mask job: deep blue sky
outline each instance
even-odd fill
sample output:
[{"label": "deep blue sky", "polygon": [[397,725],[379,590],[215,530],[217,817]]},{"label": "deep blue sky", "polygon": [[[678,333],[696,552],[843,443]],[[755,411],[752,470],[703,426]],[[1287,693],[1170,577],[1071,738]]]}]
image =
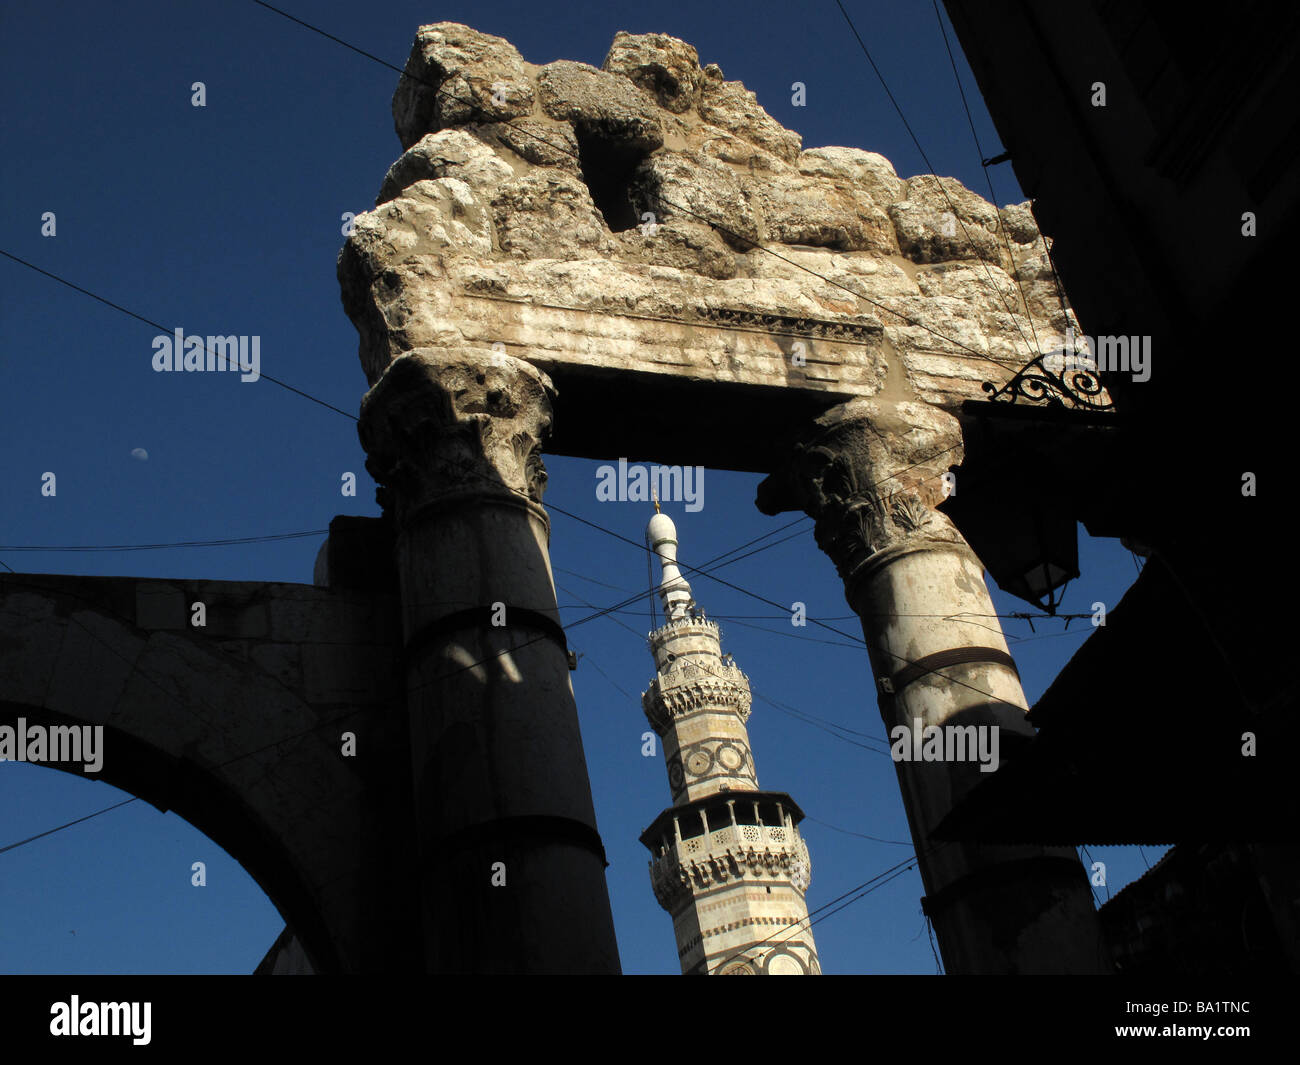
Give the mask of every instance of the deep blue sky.
[{"label": "deep blue sky", "polygon": [[[0,13],[2,248],[145,317],[192,332],[261,335],[262,370],[350,412],[366,388],[335,276],[342,212],[367,210],[398,148],[389,109],[397,74],[245,0],[11,4]],[[0,258],[0,544],[9,545],[129,544],[238,537],[324,528],[335,513],[378,514],[353,423],[265,381],[247,385],[232,374],[155,374],[150,367],[155,329]],[[0,973],[251,972],[283,925],[269,899],[219,847],[178,818],[138,802],[0,856]],[[452,19],[507,38],[534,64],[565,58],[600,64],[616,31],[671,33],[696,45],[703,63],[716,62],[809,146],[851,145],[883,153],[904,177],[927,170],[833,2],[579,5],[285,2],[287,11],[401,67],[419,24]],[[789,792],[804,806],[813,866],[812,909],[911,855],[911,845],[872,842],[909,839],[892,764],[773,707],[773,701],[884,739],[865,652],[707,579],[694,579],[695,598],[715,618],[757,696],[749,729],[762,785]],[[645,607],[607,618],[572,629],[569,642],[582,656],[574,681],[625,972],[677,973],[670,919],[653,900],[638,834],[670,800],[662,757],[642,759],[639,694],[651,676]],[[930,4],[846,3],[936,170],[988,193]],[[935,970],[913,870],[814,928],[827,973],[927,973]],[[114,554],[0,553],[17,571],[308,582],[320,538],[266,545]],[[552,555],[564,616],[572,621],[646,586],[645,553],[554,513]],[[719,572],[721,577],[855,633],[839,580],[804,522],[800,536]],[[125,798],[110,786],[30,765],[0,764],[0,847]],[[793,519],[762,517],[752,504],[759,477],[707,471],[703,512],[673,507],[686,564],[699,564]],[[549,456],[547,501],[638,541],[648,508],[595,500],[596,463]],[[1037,697],[1090,630],[1085,624],[1005,622],[1030,700]],[[1065,612],[1115,603],[1136,575],[1133,558],[1114,541],[1090,541],[1080,531],[1083,578],[1066,593]],[[1135,848],[1093,848],[1093,857],[1108,863],[1111,892],[1146,867]],[[960,54],[959,66],[987,156],[1002,150]],[[998,204],[1022,200],[1009,166],[993,169]],[[340,498],[340,473],[358,473],[358,498]],[[208,863],[208,887],[190,887],[192,861]],[[40,496],[42,472],[57,472],[58,497]],[[42,212],[57,213],[57,237],[40,236]],[[793,81],[807,84],[807,107],[790,106]],[[190,106],[192,82],[206,83],[207,107]],[[1029,608],[995,590],[999,612]]]}]

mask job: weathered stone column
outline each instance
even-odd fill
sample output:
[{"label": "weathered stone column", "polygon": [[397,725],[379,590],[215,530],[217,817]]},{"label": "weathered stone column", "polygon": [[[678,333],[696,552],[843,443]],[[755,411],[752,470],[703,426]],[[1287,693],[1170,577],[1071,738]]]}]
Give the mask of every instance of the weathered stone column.
[{"label": "weathered stone column", "polygon": [[[822,415],[787,465],[759,485],[758,507],[767,514],[801,508],[816,520],[815,537],[843,577],[847,600],[861,619],[887,733],[902,724],[910,731],[935,726],[997,726],[999,758],[1034,733],[1025,717],[1026,701],[984,580],[982,565],[946,516],[931,509],[943,496],[941,473],[960,460],[961,428],[952,416],[924,404],[853,400]],[[1110,972],[1086,876],[1075,853],[1067,848],[965,844],[932,840],[931,832],[961,798],[984,778],[978,759],[895,762],[926,893],[925,908],[933,920],[947,970],[953,974],[1042,973]]]},{"label": "weathered stone column", "polygon": [[551,423],[551,383],[542,372],[512,357],[416,349],[394,360],[363,400],[359,432],[384,505],[396,514],[426,966],[430,972],[618,972],[619,964],[595,818],[548,555],[549,521],[540,501],[546,476],[540,452]]}]

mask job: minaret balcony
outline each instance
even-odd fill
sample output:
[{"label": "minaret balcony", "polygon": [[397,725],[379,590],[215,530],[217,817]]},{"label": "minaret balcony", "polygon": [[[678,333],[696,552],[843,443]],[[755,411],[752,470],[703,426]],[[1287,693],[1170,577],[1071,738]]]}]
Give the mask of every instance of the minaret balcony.
[{"label": "minaret balcony", "polygon": [[681,635],[685,633],[707,635],[716,639],[720,638],[720,626],[715,622],[702,615],[669,618],[662,626],[650,632],[650,640],[661,642],[671,636]]},{"label": "minaret balcony", "polygon": [[652,887],[660,905],[671,912],[697,890],[706,890],[732,883],[789,883],[803,894],[811,879],[811,864],[807,847],[797,829],[760,826],[738,826],[735,830],[730,827],[673,845],[649,863]]},{"label": "minaret balcony", "polygon": [[704,835],[682,840],[670,849],[686,859],[713,854],[725,853],[729,849],[734,851],[771,848],[778,853],[802,837],[795,828],[760,825],[729,825]]},{"label": "minaret balcony", "polygon": [[642,695],[643,709],[650,721],[662,731],[671,719],[702,709],[727,709],[738,714],[742,723],[748,719],[751,707],[751,696],[748,678],[738,667],[718,662],[707,667],[684,660],[674,664],[674,668],[655,677]]},{"label": "minaret balcony", "polygon": [[[668,809],[640,837],[651,851],[650,876],[658,902],[671,912],[696,891],[744,881],[790,884],[802,893],[806,890],[812,874],[808,848],[796,826],[803,814],[784,793],[760,792],[729,793],[724,793]],[[703,831],[705,818],[711,830]]]}]

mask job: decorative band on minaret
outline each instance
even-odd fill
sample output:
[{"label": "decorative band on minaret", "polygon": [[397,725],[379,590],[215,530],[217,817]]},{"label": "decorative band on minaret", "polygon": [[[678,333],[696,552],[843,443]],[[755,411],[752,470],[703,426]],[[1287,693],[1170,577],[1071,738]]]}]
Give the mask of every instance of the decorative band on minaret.
[{"label": "decorative band on minaret", "polygon": [[648,720],[662,741],[674,805],[662,812],[640,838],[652,854],[650,874],[656,898],[673,920],[683,974],[820,974],[805,898],[811,872],[810,854],[797,826],[804,814],[788,794],[760,790],[746,725],[752,701],[747,677],[721,649],[720,628],[698,608],[677,563],[677,531],[668,516],[657,512],[647,526],[647,544],[659,559],[662,574],[659,592],[666,623],[648,635],[657,673],[641,700]]}]

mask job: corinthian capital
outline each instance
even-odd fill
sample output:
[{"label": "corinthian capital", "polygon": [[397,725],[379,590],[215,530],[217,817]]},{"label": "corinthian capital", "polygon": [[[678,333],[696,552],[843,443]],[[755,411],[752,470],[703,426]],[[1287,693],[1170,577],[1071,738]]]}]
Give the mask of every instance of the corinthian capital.
[{"label": "corinthian capital", "polygon": [[802,509],[816,520],[815,535],[820,547],[832,558],[846,584],[879,553],[924,545],[965,543],[947,517],[932,508],[945,497],[942,474],[962,459],[960,424],[950,414],[925,404],[861,399],[839,405],[818,418],[803,439],[795,443],[788,461],[760,484],[756,505],[766,514]]},{"label": "corinthian capital", "polygon": [[394,360],[362,400],[358,432],[368,456],[365,467],[381,485],[380,504],[395,506],[399,520],[418,506],[452,495],[510,495],[540,504],[547,475],[540,455],[551,425],[554,388],[546,375],[519,359],[482,353],[415,349]]}]

